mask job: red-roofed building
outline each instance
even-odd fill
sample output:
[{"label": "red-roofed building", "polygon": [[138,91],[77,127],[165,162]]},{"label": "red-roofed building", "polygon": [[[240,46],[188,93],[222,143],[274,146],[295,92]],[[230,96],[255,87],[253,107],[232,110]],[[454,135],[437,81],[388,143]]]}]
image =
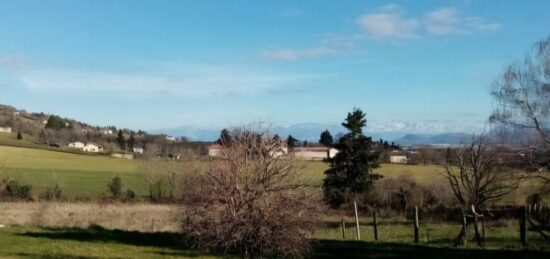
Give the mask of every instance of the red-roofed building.
[{"label": "red-roofed building", "polygon": [[215,157],[221,156],[222,154],[221,145],[215,143],[207,146],[208,152],[208,156]]}]

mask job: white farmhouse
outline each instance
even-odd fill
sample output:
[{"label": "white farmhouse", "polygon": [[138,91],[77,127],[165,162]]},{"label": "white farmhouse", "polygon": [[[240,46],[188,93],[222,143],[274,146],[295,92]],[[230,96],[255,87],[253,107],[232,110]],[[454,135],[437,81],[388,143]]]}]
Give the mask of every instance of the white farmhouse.
[{"label": "white farmhouse", "polygon": [[12,131],[11,127],[0,127],[0,133],[11,133]]},{"label": "white farmhouse", "polygon": [[132,151],[135,153],[142,154],[144,153],[144,148],[142,147],[133,147]]},{"label": "white farmhouse", "polygon": [[296,147],[292,149],[292,152],[295,158],[305,160],[323,160],[327,159],[332,158],[339,152],[338,150],[334,148],[324,147]]},{"label": "white farmhouse", "polygon": [[82,150],[85,146],[85,144],[81,142],[77,141],[75,142],[70,143],[67,145],[69,148],[80,149]]},{"label": "white farmhouse", "polygon": [[171,141],[175,141],[178,139],[176,137],[172,136],[166,136],[166,140]]},{"label": "white farmhouse", "polygon": [[82,149],[83,151],[88,152],[101,152],[103,151],[103,147],[101,145],[91,142],[87,143],[86,144]]},{"label": "white farmhouse", "polygon": [[215,157],[221,156],[222,154],[221,145],[217,144],[212,144],[207,147],[208,151],[208,156]]},{"label": "white farmhouse", "polygon": [[134,159],[134,155],[133,154],[119,153],[113,153],[112,152],[111,157],[116,158],[133,159]]},{"label": "white farmhouse", "polygon": [[389,155],[390,163],[405,164],[409,163],[408,162],[408,157],[406,153],[401,151],[395,150],[393,151],[391,151]]}]

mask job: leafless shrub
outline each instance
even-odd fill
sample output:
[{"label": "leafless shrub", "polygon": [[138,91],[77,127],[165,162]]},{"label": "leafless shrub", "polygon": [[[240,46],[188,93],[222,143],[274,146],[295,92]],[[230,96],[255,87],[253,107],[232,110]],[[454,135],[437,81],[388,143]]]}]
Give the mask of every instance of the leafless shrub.
[{"label": "leafless shrub", "polygon": [[314,229],[321,200],[319,193],[299,183],[299,172],[296,162],[285,156],[274,157],[283,149],[283,143],[265,132],[258,133],[242,129],[233,133],[231,140],[225,142],[222,149],[223,157],[213,161],[208,171],[193,179],[188,179],[184,187],[184,205],[182,223],[182,229],[185,236],[199,247],[239,253],[244,257],[270,257],[274,256],[297,257],[303,255],[309,248],[307,237]]},{"label": "leafless shrub", "polygon": [[473,136],[471,141],[456,151],[456,166],[447,166],[444,175],[447,178],[455,196],[459,203],[464,206],[468,206],[472,205],[477,208],[483,206],[486,202],[499,199],[515,190],[523,179],[523,177],[502,167],[499,158],[499,150],[494,147],[489,141],[487,137],[482,135],[478,136]]},{"label": "leafless shrub", "polygon": [[[426,185],[418,184],[411,176],[401,176],[394,178],[390,177],[382,179],[375,184],[373,190],[369,195],[366,202],[371,206],[375,206],[379,212],[386,216],[392,215],[392,212],[412,212],[411,209],[417,206],[421,209],[432,214],[445,214],[445,211],[451,207],[452,194],[447,186],[437,183]],[[445,215],[435,215],[443,217]]]}]

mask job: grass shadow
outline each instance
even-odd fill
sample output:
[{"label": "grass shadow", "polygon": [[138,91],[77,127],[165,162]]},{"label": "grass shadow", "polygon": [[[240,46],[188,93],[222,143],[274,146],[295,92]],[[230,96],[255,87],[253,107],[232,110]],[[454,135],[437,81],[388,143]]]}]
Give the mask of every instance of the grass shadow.
[{"label": "grass shadow", "polygon": [[497,258],[501,259],[512,258],[516,259],[523,258],[550,258],[550,251],[514,250],[500,250],[478,249],[452,248],[439,248],[419,245],[396,243],[381,243],[369,242],[347,241],[323,240],[316,240],[313,248],[313,252],[310,258],[414,258],[443,258],[447,259],[458,258]]},{"label": "grass shadow", "polygon": [[[133,231],[113,230],[104,228],[97,225],[92,225],[87,228],[81,228],[63,227],[59,228],[49,227],[43,227],[41,232],[27,232],[19,234],[27,237],[42,238],[58,240],[65,240],[85,242],[124,244],[129,245],[150,247],[165,248],[175,250],[169,253],[176,256],[198,257],[205,253],[195,250],[187,244],[182,238],[181,234],[168,232],[156,232],[152,233]],[[167,253],[165,251],[161,253]]]}]

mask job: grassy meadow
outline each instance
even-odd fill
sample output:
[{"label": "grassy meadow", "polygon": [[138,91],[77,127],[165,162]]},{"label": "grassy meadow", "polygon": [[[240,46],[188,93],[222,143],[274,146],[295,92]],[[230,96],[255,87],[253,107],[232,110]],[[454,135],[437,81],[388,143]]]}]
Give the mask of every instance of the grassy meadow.
[{"label": "grassy meadow", "polygon": [[[6,177],[16,180],[21,184],[32,185],[35,195],[44,192],[48,188],[52,188],[57,182],[63,191],[64,196],[70,198],[92,198],[107,196],[107,184],[117,175],[123,179],[124,190],[131,189],[139,196],[146,196],[148,192],[148,185],[144,178],[141,166],[143,161],[112,158],[107,156],[97,155],[89,155],[61,152],[52,150],[0,145],[0,165],[3,164],[7,167],[0,173],[0,179]],[[380,174],[387,178],[406,176],[413,178],[416,182],[423,185],[438,184],[446,181],[442,174],[444,169],[440,166],[420,165],[382,164],[375,172]],[[323,172],[327,169],[328,164],[324,162],[303,162],[301,169],[306,182],[314,186],[321,186],[324,176]],[[539,187],[539,182],[535,179],[524,182],[518,190],[504,198],[503,203],[523,203],[526,196]],[[160,169],[168,163],[178,171],[183,174],[207,167],[208,160],[199,160],[195,161],[167,162],[160,161],[158,165]],[[6,141],[5,135],[2,140]]]}]

